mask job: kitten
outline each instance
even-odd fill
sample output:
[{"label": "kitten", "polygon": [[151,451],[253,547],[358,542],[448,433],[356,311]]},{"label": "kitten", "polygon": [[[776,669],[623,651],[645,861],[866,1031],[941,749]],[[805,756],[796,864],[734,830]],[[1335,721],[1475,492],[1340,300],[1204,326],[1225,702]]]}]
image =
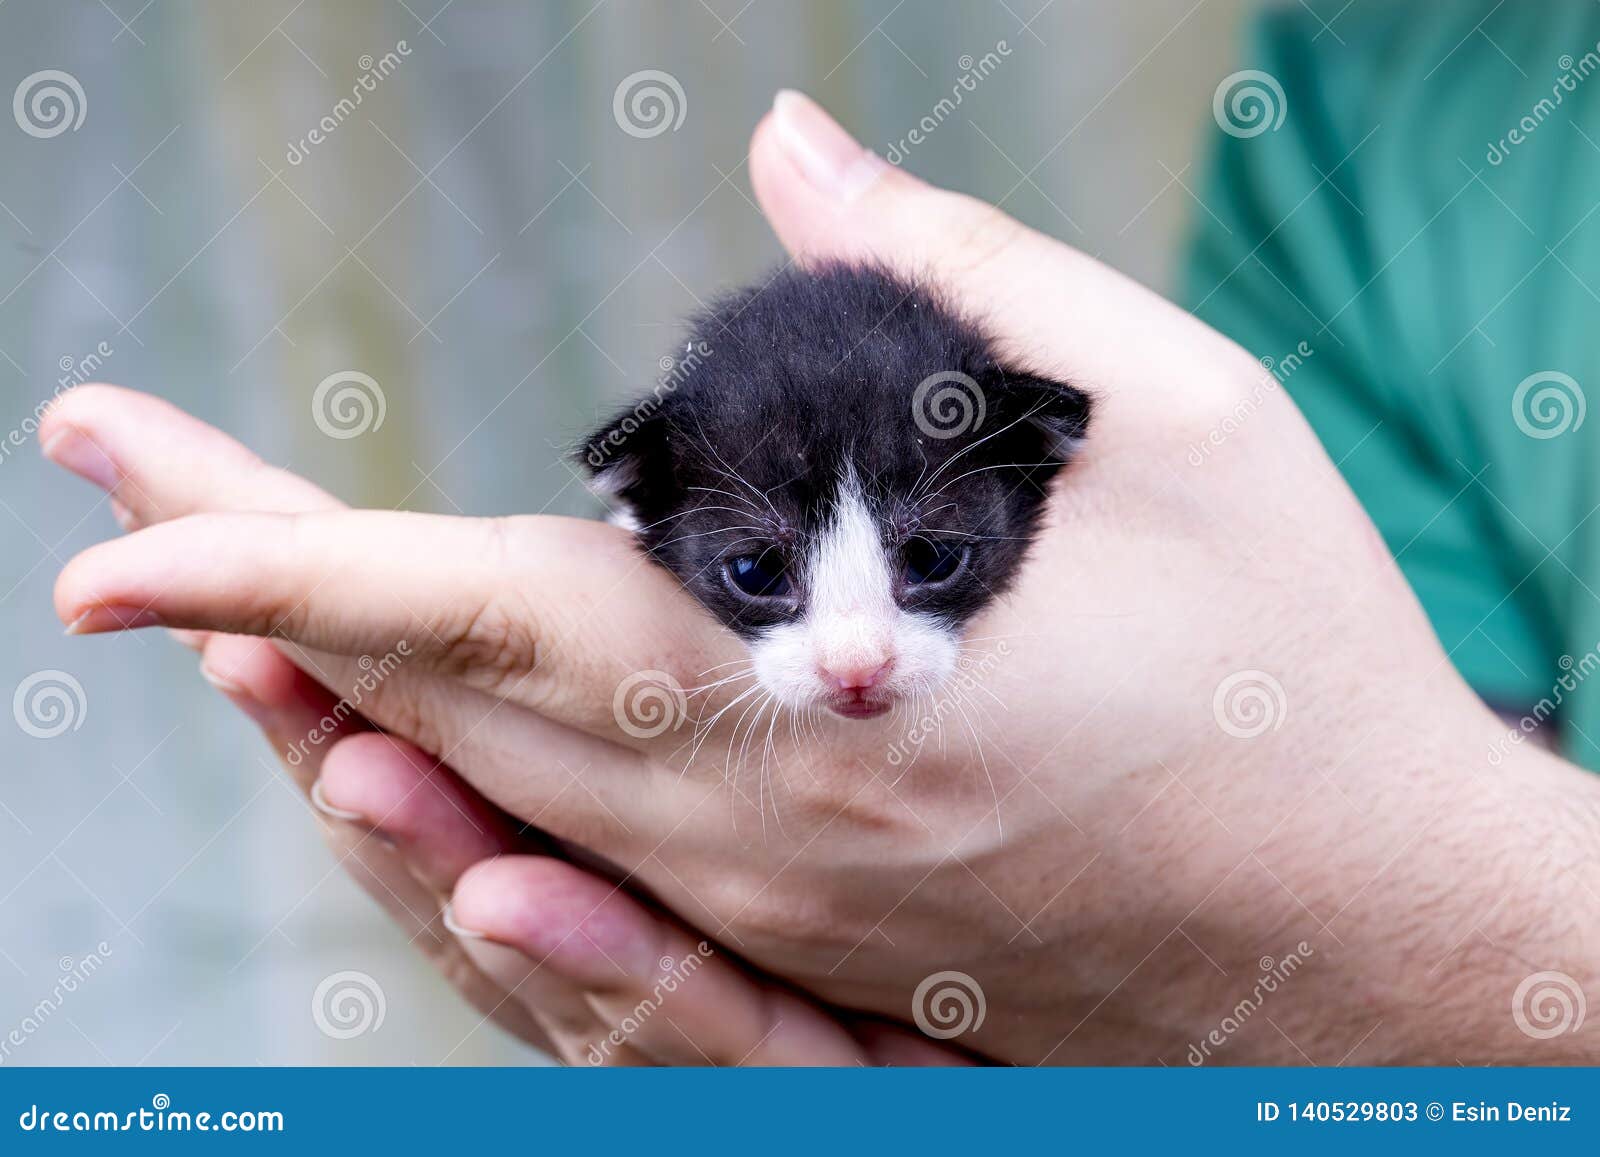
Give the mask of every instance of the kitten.
[{"label": "kitten", "polygon": [[652,560],[671,571],[708,611],[747,643],[758,681],[782,704],[797,709],[819,704],[848,719],[877,717],[906,696],[934,689],[955,669],[965,624],[1011,584],[1039,522],[1049,482],[1073,455],[1089,424],[1090,399],[1072,386],[1005,365],[980,327],[955,313],[935,290],[877,267],[833,267],[807,272],[786,270],[766,283],[727,295],[693,320],[685,351],[652,394],[595,432],[578,452],[599,491]]}]

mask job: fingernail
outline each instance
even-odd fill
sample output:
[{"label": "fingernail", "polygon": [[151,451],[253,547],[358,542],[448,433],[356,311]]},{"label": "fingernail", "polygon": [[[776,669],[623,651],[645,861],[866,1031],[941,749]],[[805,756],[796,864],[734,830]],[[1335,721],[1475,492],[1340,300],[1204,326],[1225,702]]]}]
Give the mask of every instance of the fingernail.
[{"label": "fingernail", "polygon": [[322,780],[318,779],[313,784],[309,792],[310,800],[317,810],[331,817],[345,821],[358,821],[364,818],[361,813],[336,807],[327,801],[323,792]]},{"label": "fingernail", "polygon": [[462,926],[456,920],[453,908],[453,901],[446,903],[441,913],[441,921],[446,929],[460,938],[476,940],[484,940],[489,938],[485,934]]},{"label": "fingernail", "polygon": [[164,626],[164,620],[156,613],[147,609],[105,605],[85,610],[65,628],[65,634],[71,636]]},{"label": "fingernail", "polygon": [[[229,696],[242,696],[246,695],[244,687],[234,679],[214,669],[203,660],[199,665],[200,673],[207,682],[220,691]],[[189,633],[173,631],[174,636]]]},{"label": "fingernail", "polygon": [[778,138],[786,154],[811,184],[827,195],[845,203],[853,201],[869,188],[888,167],[884,161],[858,143],[812,99],[795,90],[781,90],[775,97],[773,111]]},{"label": "fingernail", "polygon": [[110,507],[114,517],[122,530],[131,531],[137,528],[137,523],[133,512],[114,497],[109,500]]},{"label": "fingernail", "polygon": [[115,489],[120,481],[120,471],[110,457],[93,441],[75,429],[67,428],[56,433],[41,446],[41,451],[48,460],[108,491]]}]

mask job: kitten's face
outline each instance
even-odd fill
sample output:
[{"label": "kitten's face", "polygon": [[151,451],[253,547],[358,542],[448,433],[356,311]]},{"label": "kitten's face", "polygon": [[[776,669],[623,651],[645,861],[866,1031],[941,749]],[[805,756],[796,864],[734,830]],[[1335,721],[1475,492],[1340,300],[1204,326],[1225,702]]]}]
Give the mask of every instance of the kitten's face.
[{"label": "kitten's face", "polygon": [[[587,464],[654,560],[671,570],[702,605],[746,642],[762,688],[790,709],[820,706],[847,718],[874,718],[903,700],[934,691],[955,669],[966,623],[1012,581],[1037,522],[1048,485],[1087,421],[1087,399],[1066,385],[1001,370],[977,335],[904,286],[885,294],[881,275],[854,272],[818,298],[817,276],[760,297],[785,304],[780,335],[748,296],[736,314],[728,302],[701,325],[702,341],[688,347],[693,367],[675,386],[624,414],[586,443]],[[939,397],[917,387],[942,374],[950,406],[935,414]]]}]

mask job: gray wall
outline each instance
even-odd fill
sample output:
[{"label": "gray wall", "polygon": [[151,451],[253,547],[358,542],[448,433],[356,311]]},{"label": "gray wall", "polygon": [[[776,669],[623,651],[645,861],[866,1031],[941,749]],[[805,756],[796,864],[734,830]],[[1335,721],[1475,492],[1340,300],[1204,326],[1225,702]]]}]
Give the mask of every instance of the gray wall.
[{"label": "gray wall", "polygon": [[[360,504],[475,513],[585,509],[554,453],[609,400],[649,382],[692,296],[754,275],[779,254],[747,196],[747,133],[781,85],[811,91],[872,146],[886,151],[952,90],[965,64],[1005,43],[1008,55],[906,161],[926,177],[1005,204],[1012,213],[1161,288],[1171,275],[1213,89],[1234,68],[1241,0],[971,0],[965,3],[580,0],[548,3],[106,0],[13,0],[0,8],[0,98],[43,69],[67,71],[84,90],[82,125],[45,138],[0,114],[0,428],[20,430],[69,367],[109,349],[94,376],[162,394]],[[465,1010],[333,864],[261,741],[198,677],[193,656],[158,633],[114,639],[65,639],[51,611],[51,582],[67,557],[116,530],[97,492],[42,465],[32,445],[0,458],[0,682],[4,699],[38,672],[67,672],[74,727],[44,739],[0,713],[0,1039],[51,1002],[53,1008],[3,1063],[467,1063],[531,1058]],[[370,973],[388,1001],[382,1030],[346,1041],[319,1032],[309,1010],[318,981],[343,968]],[[311,393],[328,374],[353,368],[380,382],[388,410],[382,427],[348,441],[325,437],[312,417]],[[612,113],[618,83],[643,68],[670,72],[685,94],[680,127],[646,139],[623,132]],[[288,150],[349,92],[365,66],[405,42],[407,53],[323,142],[292,164]],[[105,943],[111,950],[94,976],[55,1002],[58,973]]]}]

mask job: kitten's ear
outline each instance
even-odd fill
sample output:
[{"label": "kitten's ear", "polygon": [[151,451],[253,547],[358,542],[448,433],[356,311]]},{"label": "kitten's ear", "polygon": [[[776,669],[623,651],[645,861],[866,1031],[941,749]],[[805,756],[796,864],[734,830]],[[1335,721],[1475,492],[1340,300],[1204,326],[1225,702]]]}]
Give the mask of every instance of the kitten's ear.
[{"label": "kitten's ear", "polygon": [[1088,429],[1092,408],[1090,396],[1067,383],[1035,375],[996,368],[981,383],[990,396],[996,399],[1006,422],[1025,421],[1044,434],[1047,451],[1064,463],[1073,456]]},{"label": "kitten's ear", "polygon": [[611,512],[610,522],[629,530],[639,530],[639,510],[651,494],[661,497],[659,472],[670,469],[667,459],[668,423],[661,410],[660,401],[652,397],[615,415],[574,450],[574,456],[588,472],[590,489],[605,501]]}]

